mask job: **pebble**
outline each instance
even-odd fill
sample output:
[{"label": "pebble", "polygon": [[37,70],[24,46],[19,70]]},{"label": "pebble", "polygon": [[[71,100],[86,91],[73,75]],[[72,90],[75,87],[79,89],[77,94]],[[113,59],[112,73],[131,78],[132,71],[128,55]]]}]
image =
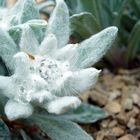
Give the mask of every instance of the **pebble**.
[{"label": "pebble", "polygon": [[126,98],[128,99],[126,99],[122,101],[122,105],[124,110],[132,110],[133,106],[133,102],[132,99]]},{"label": "pebble", "polygon": [[131,96],[134,104],[135,104],[140,107],[140,99],[138,95],[136,94],[132,94]]},{"label": "pebble", "polygon": [[109,100],[111,100],[111,101],[119,97],[120,95],[121,97],[121,92],[118,90],[114,90],[114,91],[109,93]]},{"label": "pebble", "polygon": [[126,125],[129,120],[127,114],[124,112],[119,113],[117,116],[116,116],[119,123],[125,125]]},{"label": "pebble", "polygon": [[120,127],[115,127],[113,128],[112,129],[112,133],[117,137],[119,137],[123,135],[124,134],[124,130]]},{"label": "pebble", "polygon": [[90,94],[90,91],[86,91],[86,92],[80,95],[80,99],[85,102],[87,102],[89,98]]},{"label": "pebble", "polygon": [[117,125],[118,124],[117,120],[112,120],[108,125],[109,128],[111,128]]},{"label": "pebble", "polygon": [[90,96],[91,100],[100,106],[103,106],[107,104],[108,100],[106,96],[98,92],[94,91],[92,92],[90,92]]},{"label": "pebble", "polygon": [[139,96],[136,94],[132,94],[131,96],[134,104],[138,104],[139,100]]},{"label": "pebble", "polygon": [[129,123],[128,121],[127,126],[130,130],[134,130],[136,127],[135,122],[136,124],[136,120],[134,118],[130,118]]},{"label": "pebble", "polygon": [[96,140],[103,140],[105,135],[105,133],[101,131],[100,131],[97,133]]},{"label": "pebble", "polygon": [[116,114],[120,112],[121,110],[121,105],[116,101],[112,101],[108,102],[108,103],[105,107],[106,110],[110,113]]},{"label": "pebble", "polygon": [[107,128],[108,126],[108,124],[110,120],[103,120],[100,125],[101,125],[102,128]]},{"label": "pebble", "polygon": [[140,114],[139,107],[138,109],[135,105],[133,108],[133,110],[129,111],[127,114],[127,118],[130,118],[128,119],[133,118],[134,118],[138,116],[139,112]]},{"label": "pebble", "polygon": [[129,134],[125,135],[119,138],[118,140],[135,140],[137,139],[133,136]]}]

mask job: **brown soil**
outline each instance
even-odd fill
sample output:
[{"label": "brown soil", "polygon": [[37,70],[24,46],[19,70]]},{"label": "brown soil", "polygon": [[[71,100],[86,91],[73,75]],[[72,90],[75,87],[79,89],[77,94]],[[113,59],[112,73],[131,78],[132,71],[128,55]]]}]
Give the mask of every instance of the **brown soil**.
[{"label": "brown soil", "polygon": [[83,128],[97,140],[140,140],[140,69],[135,69],[137,70],[126,71],[128,70],[120,70],[117,75],[116,73],[115,75],[105,70],[99,79],[99,80],[95,88],[88,92],[87,92],[83,98],[86,102],[87,98],[88,100],[91,104],[97,105],[104,108],[108,112],[110,116],[106,119],[98,122],[94,124],[84,125],[82,125]]}]

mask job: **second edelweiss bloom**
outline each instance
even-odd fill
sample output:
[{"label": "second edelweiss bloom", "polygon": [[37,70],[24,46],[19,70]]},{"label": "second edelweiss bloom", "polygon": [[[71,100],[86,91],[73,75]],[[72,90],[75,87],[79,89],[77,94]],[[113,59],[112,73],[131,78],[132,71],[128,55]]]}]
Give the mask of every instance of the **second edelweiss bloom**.
[{"label": "second edelweiss bloom", "polygon": [[[6,80],[0,87],[3,91],[3,94],[10,98],[5,107],[5,112],[9,119],[13,120],[19,118],[26,118],[33,113],[33,105],[35,104],[45,108],[48,112],[52,113],[59,114],[70,108],[75,108],[79,106],[81,102],[78,96],[96,83],[100,70],[93,68],[88,68],[99,60],[106,52],[109,49],[115,38],[117,33],[117,27],[110,27],[106,29],[84,41],[79,44],[70,44],[66,45],[68,41],[70,33],[69,28],[69,14],[67,6],[63,0],[58,0],[56,6],[48,24],[46,35],[43,41],[39,44],[30,26],[26,25],[23,30],[20,42],[20,52],[14,55],[15,70],[13,76],[7,77],[1,76],[0,81]],[[6,84],[8,84],[8,89],[6,85]]]}]

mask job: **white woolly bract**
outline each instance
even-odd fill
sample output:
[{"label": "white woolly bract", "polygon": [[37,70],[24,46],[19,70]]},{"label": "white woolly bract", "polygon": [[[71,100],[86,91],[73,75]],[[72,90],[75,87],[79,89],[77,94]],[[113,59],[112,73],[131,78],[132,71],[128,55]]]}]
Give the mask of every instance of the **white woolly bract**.
[{"label": "white woolly bract", "polygon": [[[45,26],[45,23],[39,24],[32,21],[30,23],[29,21],[22,27],[22,31],[19,45],[18,48],[6,31],[0,32],[0,38],[4,39],[0,42],[0,54],[5,62],[14,70],[14,74],[8,77],[0,76],[0,89],[2,94],[9,98],[9,100],[5,107],[5,112],[7,116],[10,120],[14,120],[20,118],[27,118],[33,113],[34,104],[46,109],[50,113],[60,114],[70,108],[75,108],[79,106],[81,102],[78,96],[87,90],[96,83],[100,70],[93,68],[88,68],[91,66],[101,58],[111,46],[117,34],[117,27],[109,27],[97,34],[92,36],[88,39],[84,41],[79,44],[72,44],[64,45],[68,42],[69,36],[69,14],[67,6],[63,0],[57,0],[56,7],[48,23],[47,31],[43,41],[40,44],[33,32],[33,27],[38,26]],[[25,17],[21,14],[20,22],[22,22]],[[24,6],[20,5],[24,10],[26,4],[24,2]],[[32,10],[31,4],[33,1],[28,5]],[[17,53],[18,49],[22,52]],[[17,5],[22,1],[20,0]]]},{"label": "white woolly bract", "polygon": [[52,14],[48,23],[47,34],[51,33],[55,34],[56,37],[58,41],[58,48],[63,47],[64,47],[65,44],[66,46],[67,41],[68,43],[70,33],[69,24],[69,13],[68,8],[64,1],[65,0],[57,0],[56,6]]},{"label": "white woolly bract", "polygon": [[92,36],[88,39],[82,42],[81,42],[80,46],[78,50],[79,54],[79,60],[77,62],[77,66],[81,68],[83,68],[88,67],[94,64],[98,61],[99,61],[102,56],[108,51],[117,35],[118,30],[117,27],[112,26],[112,27],[107,28],[102,31],[101,32],[96,34],[93,36]]},{"label": "white woolly bract", "polygon": [[46,109],[51,113],[60,114],[65,112],[66,111],[68,110],[66,109],[74,108],[78,108],[76,107],[80,106],[81,102],[79,98],[73,96],[69,97],[65,96],[67,97],[57,98],[59,99],[52,101],[54,102],[50,102],[50,103],[46,105]]},{"label": "white woolly bract", "polygon": [[26,103],[22,103],[11,100],[9,100],[6,105],[5,108],[5,112],[8,117],[8,119],[12,121],[17,119],[20,118],[28,118],[31,114],[32,116],[33,108],[30,104]]}]

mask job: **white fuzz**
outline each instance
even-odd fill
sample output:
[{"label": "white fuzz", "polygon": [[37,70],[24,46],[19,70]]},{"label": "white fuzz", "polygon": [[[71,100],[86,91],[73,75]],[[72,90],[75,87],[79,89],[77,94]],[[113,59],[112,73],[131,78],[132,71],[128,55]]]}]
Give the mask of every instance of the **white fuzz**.
[{"label": "white fuzz", "polygon": [[[29,25],[25,25],[22,33],[20,44],[20,50],[27,53],[34,55],[37,54],[37,50],[39,45],[38,46],[38,41],[36,39],[34,34]],[[32,38],[32,41],[29,39]]]},{"label": "white fuzz", "polygon": [[52,14],[48,23],[47,34],[49,33],[53,33],[56,37],[58,41],[58,48],[60,48],[64,46],[68,42],[70,33],[69,24],[69,13],[68,8],[64,1],[65,0],[57,0],[57,3],[55,8]]},{"label": "white fuzz", "polygon": [[88,39],[82,42],[81,43],[79,48],[78,49],[79,54],[79,58],[76,65],[77,66],[81,68],[85,68],[90,66],[94,64],[98,61],[99,61],[102,56],[105,55],[105,54],[109,49],[111,45],[116,37],[118,30],[118,28],[114,26],[107,28],[100,32],[92,36]]},{"label": "white fuzz", "polygon": [[57,41],[56,37],[52,34],[48,34],[50,35],[46,36],[42,43],[41,42],[40,49],[40,53],[41,55],[45,55],[49,53],[49,55],[52,51],[52,53],[56,50],[57,46]]},{"label": "white fuzz", "polygon": [[73,108],[78,108],[76,107],[80,106],[81,102],[79,98],[73,96],[69,97],[65,96],[67,97],[58,98],[58,99],[51,102],[47,105],[47,109],[49,113],[61,114],[62,113],[66,112],[68,109]]},{"label": "white fuzz", "polygon": [[4,22],[0,22],[0,27],[5,30],[8,30],[10,26],[9,25],[8,23]]},{"label": "white fuzz", "polygon": [[17,119],[20,118],[28,118],[31,114],[32,116],[33,108],[30,104],[26,103],[21,103],[11,100],[9,100],[6,105],[5,108],[5,112],[8,118],[8,119],[12,121]]}]

